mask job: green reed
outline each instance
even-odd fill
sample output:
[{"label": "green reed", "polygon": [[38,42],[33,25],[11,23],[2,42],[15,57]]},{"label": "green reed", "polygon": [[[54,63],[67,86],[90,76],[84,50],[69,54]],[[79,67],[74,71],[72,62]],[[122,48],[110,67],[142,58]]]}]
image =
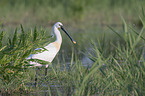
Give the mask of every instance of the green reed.
[{"label": "green reed", "polygon": [[[60,95],[72,95],[77,96],[88,95],[86,96],[95,95],[142,95],[145,93],[144,88],[144,82],[145,76],[144,72],[145,68],[144,57],[144,40],[142,36],[142,35],[144,31],[144,26],[141,31],[142,32],[138,32],[133,28],[127,24],[126,25],[124,20],[124,33],[121,34],[116,32],[113,28],[110,27],[116,35],[117,38],[120,38],[117,43],[111,42],[107,42],[106,38],[104,35],[103,42],[103,46],[100,41],[98,41],[96,46],[96,42],[92,42],[92,49],[90,53],[90,59],[95,63],[89,68],[88,66],[87,68],[83,66],[81,62],[75,56],[75,62],[70,67],[69,65],[69,70],[60,70],[61,68],[59,64],[54,66],[50,66],[50,70],[47,79],[49,83],[48,82],[48,86],[51,81],[55,84],[53,85],[59,85],[59,87],[56,87],[55,93]],[[107,48],[106,44],[109,45],[106,43],[110,43],[112,45],[110,49]],[[48,91],[53,94],[54,90]],[[111,52],[106,52],[106,48]],[[55,67],[58,66],[60,67]]]},{"label": "green reed", "polygon": [[[133,28],[127,24],[124,24],[124,33],[117,33],[113,28],[109,27],[112,31],[112,32],[116,34],[116,38],[119,38],[117,43],[113,42],[115,38],[111,41],[108,42],[107,37],[103,36],[103,45],[98,39],[98,42],[92,42],[92,49],[90,53],[89,51],[89,58],[94,62],[92,66],[90,67],[84,67],[82,63],[78,58],[75,52],[76,51],[72,51],[72,57],[71,64],[66,67],[65,63],[59,64],[53,64],[49,66],[49,71],[47,76],[44,76],[40,75],[39,78],[39,84],[37,88],[39,88],[36,90],[47,90],[48,94],[50,95],[69,96],[67,95],[74,96],[80,96],[101,95],[141,95],[145,94],[144,83],[145,76],[144,49],[144,40],[142,35],[144,31],[144,27],[142,28],[140,32],[138,32]],[[107,48],[108,43],[112,44],[110,45],[111,48]],[[43,68],[40,73],[40,74],[44,74]],[[106,47],[107,49],[110,52],[106,52]],[[48,86],[47,87],[42,85],[44,84]],[[35,90],[34,88],[31,89]],[[126,23],[125,20],[124,23]]]},{"label": "green reed", "polygon": [[4,92],[12,93],[16,91],[22,93],[29,92],[28,94],[34,94],[30,92],[34,92],[39,93],[44,90],[50,95],[69,96],[67,95],[77,96],[81,96],[88,95],[86,96],[95,95],[145,95],[144,81],[145,77],[144,46],[145,47],[143,34],[145,26],[144,25],[144,17],[140,17],[140,19],[143,24],[143,26],[140,31],[131,26],[122,18],[123,23],[123,27],[122,32],[118,32],[113,28],[109,26],[108,31],[109,29],[113,32],[110,36],[115,36],[113,37],[109,37],[104,32],[104,35],[91,42],[92,46],[91,45],[91,50],[88,50],[89,58],[94,62],[91,67],[84,67],[75,49],[72,48],[71,61],[70,59],[71,64],[66,64],[64,59],[64,63],[54,63],[49,65],[48,72],[47,76],[44,76],[44,68],[42,67],[39,74],[38,79],[38,84],[37,88],[33,87],[35,72],[37,68],[30,68],[29,62],[26,59],[30,54],[35,53],[34,49],[43,45],[47,42],[48,44],[49,39],[43,30],[38,31],[35,27],[34,32],[30,31],[25,32],[21,25],[21,32],[19,35],[16,28],[14,35],[12,39],[9,39],[8,43],[3,44],[2,39],[5,33],[6,32],[2,32],[0,36],[0,78],[0,85],[1,93],[6,93]]},{"label": "green reed", "polygon": [[[11,91],[23,90],[26,86],[24,83],[25,79],[24,76],[23,76],[27,68],[27,67],[31,66],[27,63],[29,62],[25,59],[31,54],[34,53],[34,48],[39,47],[42,42],[45,42],[46,37],[45,36],[45,31],[43,30],[41,30],[39,34],[37,30],[35,26],[34,32],[30,31],[25,32],[21,24],[21,32],[19,35],[16,28],[13,38],[8,38],[8,42],[3,42],[3,38],[5,38],[5,34],[7,34],[6,32],[2,31],[0,35],[0,86],[1,84],[0,88],[2,91],[0,92],[7,92],[11,93]],[[39,35],[39,38],[38,36]]]}]

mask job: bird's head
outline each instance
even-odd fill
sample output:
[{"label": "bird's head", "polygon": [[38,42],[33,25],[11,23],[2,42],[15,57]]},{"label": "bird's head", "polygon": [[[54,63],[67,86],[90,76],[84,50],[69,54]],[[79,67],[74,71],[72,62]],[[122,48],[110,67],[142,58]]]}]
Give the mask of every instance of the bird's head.
[{"label": "bird's head", "polygon": [[60,22],[56,22],[58,23],[55,23],[52,29],[51,34],[53,38],[54,36],[54,27],[56,27],[58,29],[62,29],[64,31],[74,44],[76,44],[76,41],[74,40],[73,39],[67,32],[63,27],[63,24]]},{"label": "bird's head", "polygon": [[61,22],[57,22],[54,26],[56,26],[56,28],[60,29],[63,25]]},{"label": "bird's head", "polygon": [[54,36],[54,28],[57,27],[55,28],[59,29],[64,25],[60,22],[56,22],[58,23],[55,23],[51,31],[51,33],[52,39]]}]

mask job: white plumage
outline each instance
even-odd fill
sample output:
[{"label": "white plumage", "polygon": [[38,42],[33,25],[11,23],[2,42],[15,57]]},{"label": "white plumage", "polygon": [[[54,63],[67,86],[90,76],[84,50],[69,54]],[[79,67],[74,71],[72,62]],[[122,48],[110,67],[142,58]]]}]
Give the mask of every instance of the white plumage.
[{"label": "white plumage", "polygon": [[[62,23],[58,22],[55,24],[54,25],[51,32],[52,37],[54,37],[55,34],[56,36],[56,40],[53,42],[44,47],[46,50],[45,51],[41,53],[35,54],[30,55],[27,59],[37,59],[47,61],[51,63],[60,49],[62,41],[62,39],[59,29],[62,29],[68,36],[75,45],[76,43],[66,31],[64,30],[63,25]],[[42,66],[42,64],[38,64],[40,63],[30,61],[30,64],[34,64],[34,66]],[[48,66],[49,65],[45,65],[47,69]],[[42,48],[39,49],[44,50]]]}]

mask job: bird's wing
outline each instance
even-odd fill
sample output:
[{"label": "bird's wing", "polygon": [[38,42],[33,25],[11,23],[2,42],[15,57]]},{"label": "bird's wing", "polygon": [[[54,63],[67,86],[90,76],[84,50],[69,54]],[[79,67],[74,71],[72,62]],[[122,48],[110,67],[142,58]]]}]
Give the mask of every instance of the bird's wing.
[{"label": "bird's wing", "polygon": [[52,61],[56,55],[58,51],[58,49],[53,45],[55,44],[51,43],[45,47],[43,47],[47,49],[46,50],[42,52],[36,54],[32,54],[26,59],[35,59],[44,60],[45,61],[52,62]]}]

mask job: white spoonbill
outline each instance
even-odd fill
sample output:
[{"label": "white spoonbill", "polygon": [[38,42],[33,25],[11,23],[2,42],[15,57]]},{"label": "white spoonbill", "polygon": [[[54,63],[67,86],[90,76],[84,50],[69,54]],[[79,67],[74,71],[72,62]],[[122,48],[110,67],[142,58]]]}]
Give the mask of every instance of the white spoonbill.
[{"label": "white spoonbill", "polygon": [[[76,44],[76,40],[75,42],[72,37],[66,32],[68,31],[65,31],[64,27],[63,29],[63,24],[60,22],[56,22],[58,23],[54,24],[53,29],[52,27],[51,34],[53,38],[55,34],[56,36],[56,40],[53,42],[44,47],[46,50],[46,51],[36,54],[34,54],[30,55],[27,59],[37,59],[49,62],[51,63],[60,49],[62,41],[62,37],[60,33],[59,29],[62,29],[64,31],[74,44]],[[44,65],[37,63],[39,62],[34,62],[30,61],[30,64],[33,64],[35,66],[45,66]],[[47,69],[48,65],[49,64],[45,65],[46,66],[45,75],[47,74]],[[37,76],[38,72],[36,73],[36,77],[35,81],[37,81]]]}]

